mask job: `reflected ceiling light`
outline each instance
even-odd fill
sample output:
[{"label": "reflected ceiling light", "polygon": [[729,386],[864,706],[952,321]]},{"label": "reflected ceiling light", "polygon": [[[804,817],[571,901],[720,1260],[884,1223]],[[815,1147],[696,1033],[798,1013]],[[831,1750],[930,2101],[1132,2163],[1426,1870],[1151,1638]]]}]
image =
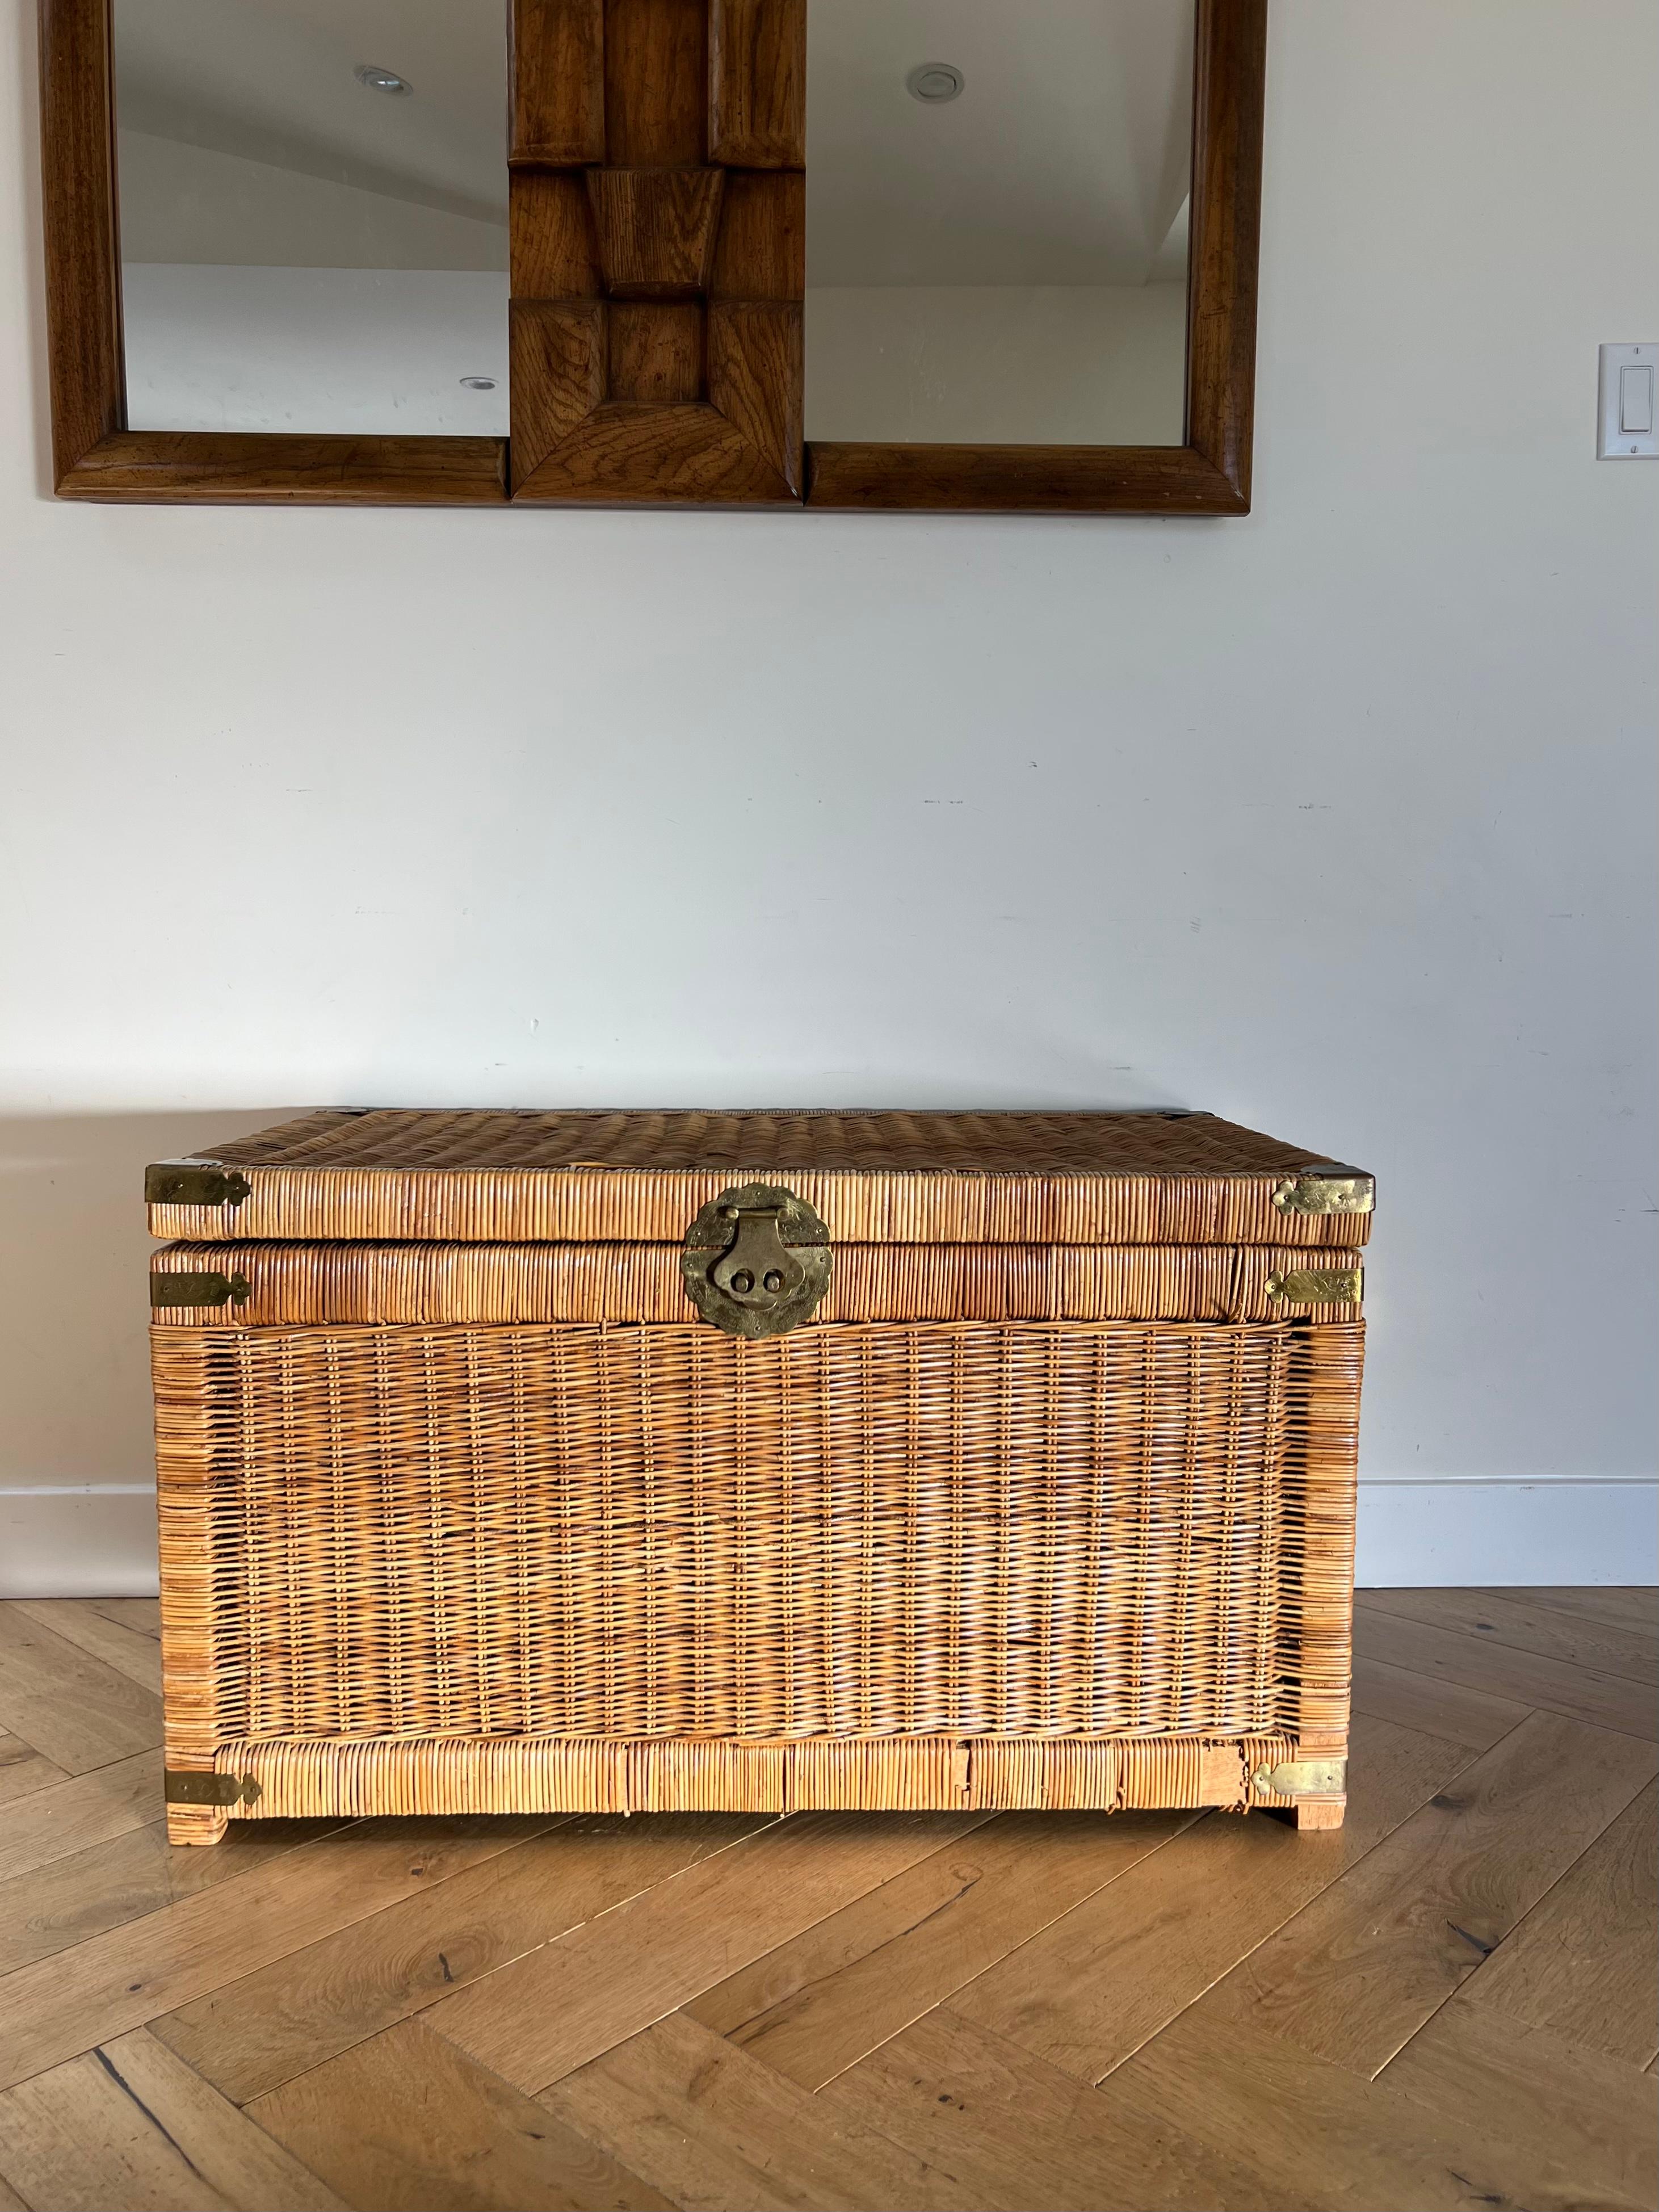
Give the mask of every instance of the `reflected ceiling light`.
[{"label": "reflected ceiling light", "polygon": [[405,95],[412,94],[413,87],[409,82],[393,71],[379,66],[365,64],[356,68],[354,74],[357,81],[365,87],[387,94]]},{"label": "reflected ceiling light", "polygon": [[496,388],[496,380],[492,377],[482,375],[468,375],[459,380],[460,385],[465,388],[476,391],[489,391]]},{"label": "reflected ceiling light", "polygon": [[963,73],[953,65],[938,62],[921,64],[909,71],[905,81],[907,88],[914,98],[926,104],[939,104],[957,99],[964,88]]}]

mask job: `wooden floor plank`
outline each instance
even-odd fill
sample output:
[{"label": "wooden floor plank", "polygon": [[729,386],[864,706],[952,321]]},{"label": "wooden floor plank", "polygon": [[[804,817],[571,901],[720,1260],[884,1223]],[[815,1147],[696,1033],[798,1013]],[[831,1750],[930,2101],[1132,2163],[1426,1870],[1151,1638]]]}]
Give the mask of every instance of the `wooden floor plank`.
[{"label": "wooden floor plank", "polygon": [[1244,2168],[1267,2202],[1313,2205],[1322,2212],[1470,2212],[1476,2207],[1526,2208],[1526,2212],[1641,2212],[1642,2200],[1588,2187],[1564,2144],[1555,2157],[1515,2142],[1504,2129],[1500,2106],[1490,2117],[1476,2110],[1449,2118],[1382,2081],[1374,2082],[1322,2061],[1249,2025],[1194,2011],[1174,2021],[1113,2075],[1104,2089],[1127,2111],[1186,2131]]},{"label": "wooden floor plank", "polygon": [[222,1845],[210,1849],[170,1847],[162,1821],[129,1831],[0,1884],[0,1976],[35,1960],[50,1956],[238,1876],[345,1824],[322,1820],[239,1824]]},{"label": "wooden floor plank", "polygon": [[1313,2212],[1318,2200],[1261,2190],[1247,2167],[1184,2133],[1164,2115],[1133,2110],[1105,2089],[1091,2087],[1004,2039],[942,2007],[885,2044],[818,2094],[845,2124],[859,2121],[896,2140],[913,2154],[1007,2212],[1197,2212],[1197,2208],[1225,2208],[1225,2212]]},{"label": "wooden floor plank", "polygon": [[385,2031],[254,2101],[248,2114],[334,2187],[356,2212],[671,2212],[668,2200],[538,2103],[532,2102],[412,2018]]},{"label": "wooden floor plank", "polygon": [[[1589,1588],[1527,1587],[1522,1594],[1529,1603],[1659,1638],[1659,1588],[1648,1586]],[[1511,1597],[1518,1593],[1510,1589],[1482,1589],[1469,1593],[1479,1597]]]},{"label": "wooden floor plank", "polygon": [[0,2094],[0,2167],[37,2212],[346,2212],[341,2200],[296,2159],[140,2029]]},{"label": "wooden floor plank", "polygon": [[0,1606],[0,1723],[71,1774],[82,1773],[159,1745],[162,1736],[160,1697],[33,1620],[15,1603]]},{"label": "wooden floor plank", "polygon": [[1493,1644],[1528,1651],[1628,1680],[1659,1686],[1659,1638],[1578,1618],[1528,1602],[1524,1591],[1499,1595],[1449,1589],[1364,1592],[1358,1601],[1363,1607],[1470,1635]]},{"label": "wooden floor plank", "polygon": [[1340,1831],[1304,1834],[1268,1815],[1210,1815],[1029,1942],[952,1998],[952,2010],[1006,2036],[1085,2081],[1098,2081],[1445,1785],[1469,1758],[1464,1748],[1366,1717],[1355,1720],[1346,1824]]},{"label": "wooden floor plank", "polygon": [[809,2090],[817,2088],[1191,1824],[1191,1814],[1004,1814],[869,1893],[709,1990],[688,2008],[692,2015]]},{"label": "wooden floor plank", "polygon": [[1527,1717],[1534,1707],[1374,1660],[1355,1658],[1352,1693],[1353,1712],[1379,1718],[1480,1751],[1489,1748]]},{"label": "wooden floor plank", "polygon": [[65,1771],[46,1759],[21,1738],[0,1729],[0,1808],[54,1783],[68,1779]]},{"label": "wooden floor plank", "polygon": [[1659,2107],[1655,2084],[1641,2071],[1498,2013],[1468,2002],[1461,1996],[1449,2003],[1404,2047],[1381,2078],[1382,2084],[1407,2094],[1454,2126],[1464,2121],[1500,2131],[1519,2161],[1565,2167],[1577,2178],[1580,2187],[1644,2208],[1652,2207],[1659,2156]]},{"label": "wooden floor plank", "polygon": [[923,1856],[948,1844],[987,1817],[984,1814],[802,1814],[646,1891],[641,1896],[435,2005],[424,2015],[432,2027],[521,2089],[538,2091],[665,2014]]},{"label": "wooden floor plank", "polygon": [[1462,1998],[1550,2031],[1569,2043],[1644,2068],[1659,2050],[1659,1995],[1652,1939],[1659,1907],[1659,1786],[1650,1784],[1581,1856],[1462,1986]]},{"label": "wooden floor plank", "polygon": [[304,1845],[232,1883],[222,1885],[0,1978],[0,2087],[21,2081],[192,2000],[509,1847],[546,1824],[546,1817],[521,1819],[389,1820],[368,1822]]},{"label": "wooden floor plank", "polygon": [[0,1809],[0,1881],[5,1881],[100,1842],[153,1822],[162,1812],[162,1756],[157,1750],[146,1752],[44,1788]]},{"label": "wooden floor plank", "polygon": [[1319,2058],[1374,2076],[1653,1778],[1659,1751],[1640,1741],[1538,1712],[1462,1773],[1238,1965],[1205,2001],[1206,2008],[1247,2020]]},{"label": "wooden floor plank", "polygon": [[1659,1736],[1659,1702],[1645,1686],[1538,1654],[1488,1644],[1479,1638],[1363,1607],[1354,1616],[1355,1654],[1561,1714],[1565,1717],[1652,1740]]},{"label": "wooden floor plank", "polygon": [[160,1601],[154,1598],[97,1598],[85,1601],[93,1609],[116,1624],[158,1639],[161,1634]]},{"label": "wooden floor plank", "polygon": [[711,1814],[628,1818],[619,1815],[575,1815],[501,1856],[381,1911],[153,2022],[153,2032],[229,2097],[244,2103],[445,1996],[732,1844],[765,1824],[771,1816]]},{"label": "wooden floor plank", "polygon": [[88,1600],[15,1601],[12,1610],[116,1670],[159,1698],[161,1691],[161,1656],[157,1638],[112,1620]]},{"label": "wooden floor plank", "polygon": [[860,2123],[839,2124],[830,2107],[681,2012],[669,2016],[541,2093],[538,2101],[620,2157],[685,2212],[971,2212],[997,2206]]}]

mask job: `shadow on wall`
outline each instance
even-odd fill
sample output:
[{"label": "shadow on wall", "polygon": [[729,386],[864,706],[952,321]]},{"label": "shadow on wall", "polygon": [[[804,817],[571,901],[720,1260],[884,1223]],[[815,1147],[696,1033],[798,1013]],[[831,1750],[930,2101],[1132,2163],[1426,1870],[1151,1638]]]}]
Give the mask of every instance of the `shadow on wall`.
[{"label": "shadow on wall", "polygon": [[149,1161],[190,1153],[288,1117],[299,1109],[0,1120],[0,1595],[98,1594],[155,1587],[152,1432],[148,1372],[146,1272],[151,1249],[143,1200],[143,1170]]}]

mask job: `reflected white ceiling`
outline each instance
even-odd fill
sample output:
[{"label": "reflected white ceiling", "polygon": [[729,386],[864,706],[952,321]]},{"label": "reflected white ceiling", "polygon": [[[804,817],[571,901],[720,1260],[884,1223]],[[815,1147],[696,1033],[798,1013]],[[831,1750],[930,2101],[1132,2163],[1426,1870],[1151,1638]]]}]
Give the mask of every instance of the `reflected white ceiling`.
[{"label": "reflected white ceiling", "polygon": [[[114,0],[117,97],[119,125],[477,219],[504,222],[507,216],[505,0]],[[392,70],[415,87],[412,96],[392,96],[363,88],[352,74],[363,63]]]},{"label": "reflected white ceiling", "polygon": [[[1194,0],[808,0],[808,281],[810,285],[1131,284],[1185,274],[1177,225],[1188,191]],[[924,105],[906,91],[907,73],[928,61],[952,64],[966,79],[963,94],[947,104]]]}]

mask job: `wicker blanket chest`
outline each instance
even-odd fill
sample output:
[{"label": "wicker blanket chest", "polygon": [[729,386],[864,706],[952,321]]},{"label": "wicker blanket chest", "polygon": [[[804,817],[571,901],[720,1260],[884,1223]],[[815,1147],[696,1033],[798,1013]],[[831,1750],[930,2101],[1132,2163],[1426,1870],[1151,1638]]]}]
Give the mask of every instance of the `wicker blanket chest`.
[{"label": "wicker blanket chest", "polygon": [[411,1812],[849,1808],[1283,1806],[1304,1826],[1337,1826],[1344,1808],[1363,1244],[1373,1199],[1368,1175],[1201,1114],[325,1112],[148,1172],[152,1280],[170,1836],[205,1844],[245,1817]]}]

